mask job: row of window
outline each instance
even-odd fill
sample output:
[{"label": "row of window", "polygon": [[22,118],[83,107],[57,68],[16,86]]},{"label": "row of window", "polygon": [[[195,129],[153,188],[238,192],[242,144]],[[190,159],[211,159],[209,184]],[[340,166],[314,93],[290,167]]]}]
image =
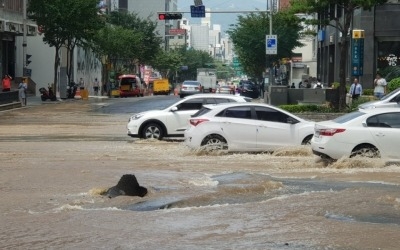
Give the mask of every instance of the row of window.
[{"label": "row of window", "polygon": [[3,2],[4,8],[7,11],[23,13],[23,0],[2,0],[0,3]]}]

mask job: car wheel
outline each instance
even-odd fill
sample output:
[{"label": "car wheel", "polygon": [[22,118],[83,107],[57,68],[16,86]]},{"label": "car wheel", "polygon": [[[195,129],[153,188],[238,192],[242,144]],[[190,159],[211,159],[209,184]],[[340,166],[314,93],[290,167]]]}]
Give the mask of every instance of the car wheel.
[{"label": "car wheel", "polygon": [[163,137],[163,130],[159,124],[153,123],[149,123],[151,124],[146,125],[142,131],[142,138],[147,139],[156,139],[161,140]]},{"label": "car wheel", "polygon": [[380,158],[380,154],[378,149],[375,147],[371,145],[359,145],[361,146],[357,146],[352,152],[349,158],[358,156],[362,157],[375,158]]},{"label": "car wheel", "polygon": [[213,134],[214,135],[209,135],[203,139],[202,143],[201,144],[202,148],[208,151],[227,150],[228,148],[227,141],[222,136]]},{"label": "car wheel", "polygon": [[308,136],[303,140],[301,144],[304,145],[311,145],[311,140],[313,136],[314,135],[310,135]]}]

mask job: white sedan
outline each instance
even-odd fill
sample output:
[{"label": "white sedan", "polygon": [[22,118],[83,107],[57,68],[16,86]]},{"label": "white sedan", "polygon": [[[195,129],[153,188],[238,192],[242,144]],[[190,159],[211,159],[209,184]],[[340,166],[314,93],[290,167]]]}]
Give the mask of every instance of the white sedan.
[{"label": "white sedan", "polygon": [[304,145],[309,144],[313,135],[314,122],[307,121],[288,112],[270,105],[259,103],[225,103],[216,105],[206,105],[189,119],[190,126],[185,132],[185,144],[192,149],[239,151],[251,152],[264,151],[273,151],[281,147],[292,145]]},{"label": "white sedan", "polygon": [[314,154],[329,160],[333,159],[336,160],[343,157],[349,157],[360,156],[374,158],[380,157],[392,161],[400,161],[400,108],[381,108],[379,109],[361,109],[339,117],[333,120],[316,123],[314,136],[311,142],[312,149]]},{"label": "white sedan", "polygon": [[127,132],[128,136],[146,139],[157,139],[161,140],[165,137],[184,137],[184,132],[188,125],[187,120],[205,104],[212,104],[228,102],[248,102],[252,99],[244,97],[224,94],[197,94],[185,97],[172,105],[166,108],[158,110],[151,110],[135,114],[129,118],[127,126]]}]

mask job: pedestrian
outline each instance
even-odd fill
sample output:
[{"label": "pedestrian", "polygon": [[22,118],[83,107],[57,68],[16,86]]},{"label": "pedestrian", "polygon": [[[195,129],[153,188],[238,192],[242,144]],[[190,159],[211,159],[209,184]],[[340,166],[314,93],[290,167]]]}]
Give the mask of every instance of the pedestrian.
[{"label": "pedestrian", "polygon": [[80,78],[79,82],[78,83],[79,87],[81,90],[84,89],[84,82],[83,78]]},{"label": "pedestrian", "polygon": [[361,94],[362,96],[362,87],[358,80],[358,78],[354,78],[353,82],[350,88],[350,93],[353,100],[354,100],[358,99]]},{"label": "pedestrian", "polygon": [[374,96],[380,99],[386,94],[386,89],[387,83],[385,79],[383,78],[382,77],[380,73],[377,73],[374,82],[374,87],[375,85],[374,92]]},{"label": "pedestrian", "polygon": [[5,92],[9,92],[11,89],[11,83],[12,77],[7,74],[5,74],[2,80],[2,91]]},{"label": "pedestrian", "polygon": [[264,98],[265,88],[265,79],[261,82],[260,87],[260,98],[264,99],[262,98]]},{"label": "pedestrian", "polygon": [[290,88],[296,88],[295,85],[295,83],[293,81]]},{"label": "pedestrian", "polygon": [[97,96],[98,96],[100,83],[99,82],[97,78],[96,77],[93,83],[94,95]]},{"label": "pedestrian", "polygon": [[24,81],[24,79],[20,84],[19,82],[18,90],[20,102],[21,102],[22,106],[26,106],[27,87],[27,85]]}]

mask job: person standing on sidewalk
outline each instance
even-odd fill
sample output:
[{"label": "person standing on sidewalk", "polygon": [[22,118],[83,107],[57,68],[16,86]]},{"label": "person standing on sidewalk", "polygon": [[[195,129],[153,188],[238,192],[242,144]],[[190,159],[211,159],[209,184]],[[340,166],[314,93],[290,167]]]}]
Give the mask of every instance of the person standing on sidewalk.
[{"label": "person standing on sidewalk", "polygon": [[27,89],[27,85],[24,81],[24,80],[19,84],[18,88],[19,98],[22,105],[22,106],[26,106]]},{"label": "person standing on sidewalk", "polygon": [[93,83],[94,95],[97,96],[98,96],[100,83],[99,82],[97,78],[96,77]]},{"label": "person standing on sidewalk", "polygon": [[7,74],[5,75],[4,76],[2,80],[2,91],[5,92],[9,92],[11,89],[11,83],[12,77]]},{"label": "person standing on sidewalk", "polygon": [[358,80],[358,78],[354,78],[353,82],[350,88],[350,93],[353,100],[354,100],[358,99],[361,94],[362,96],[362,87]]},{"label": "person standing on sidewalk", "polygon": [[374,87],[375,85],[374,92],[374,96],[380,99],[386,94],[386,87],[387,83],[385,79],[383,78],[382,77],[380,73],[377,73],[374,82]]}]

